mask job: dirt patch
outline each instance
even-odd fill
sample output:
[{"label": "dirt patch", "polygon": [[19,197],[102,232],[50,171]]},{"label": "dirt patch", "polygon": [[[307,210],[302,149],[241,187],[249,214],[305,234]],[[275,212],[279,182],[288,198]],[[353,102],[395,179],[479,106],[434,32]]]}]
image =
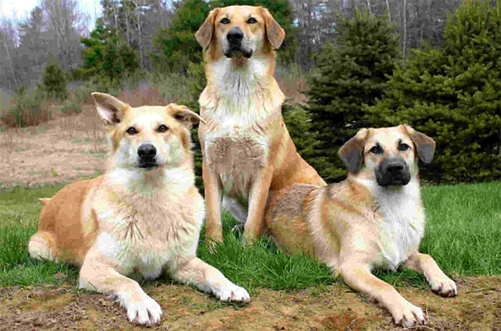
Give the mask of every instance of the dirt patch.
[{"label": "dirt patch", "polygon": [[[189,286],[164,284],[148,288],[148,294],[160,304],[164,313],[161,323],[152,328],[162,330],[357,330],[387,330],[396,328],[389,313],[374,301],[365,299],[345,286],[336,284],[319,293],[308,290],[288,293],[259,288],[249,304],[243,305],[222,304],[213,297],[198,291]],[[125,309],[105,295],[89,293],[78,293],[72,286],[48,289],[38,288],[10,288],[0,290],[0,330],[74,330],[78,329],[93,330],[132,330],[140,327],[127,321]],[[402,288],[398,291],[412,303],[421,307],[427,316],[427,325],[412,329],[423,330],[501,330],[501,276],[483,276],[463,279],[457,282],[459,294],[456,298],[442,298],[429,291],[412,288]]]},{"label": "dirt patch", "polygon": [[36,127],[13,129],[8,129],[0,133],[0,183],[4,186],[49,184],[59,182],[70,182],[85,177],[94,176],[104,171],[108,148],[103,124],[96,113],[94,106],[84,106],[83,112],[77,116],[61,117],[57,119]]}]

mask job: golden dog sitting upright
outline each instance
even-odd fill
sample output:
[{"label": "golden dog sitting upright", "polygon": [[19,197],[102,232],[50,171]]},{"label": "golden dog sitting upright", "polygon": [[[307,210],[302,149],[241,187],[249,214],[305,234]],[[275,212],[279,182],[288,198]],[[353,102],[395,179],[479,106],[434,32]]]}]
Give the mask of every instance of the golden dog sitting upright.
[{"label": "golden dog sitting upright", "polygon": [[79,287],[113,295],[127,310],[128,319],[141,324],[155,324],[161,320],[162,311],[159,305],[141,289],[138,283],[127,276],[137,279],[155,279],[166,271],[176,280],[194,285],[204,291],[211,292],[222,300],[249,301],[249,296],[246,290],[233,284],[216,269],[208,265],[196,257],[199,235],[205,214],[204,201],[194,184],[193,160],[189,128],[203,119],[184,106],[177,105],[132,107],[107,94],[93,93],[98,112],[106,123],[111,149],[108,169],[104,175],[94,179],[74,183],[65,187],[50,199],[41,199],[45,205],[41,212],[38,232],[31,237],[28,248],[31,257],[43,260],[70,262],[81,267],[79,282]]},{"label": "golden dog sitting upright", "polygon": [[425,223],[425,212],[422,203],[418,175],[418,156],[425,163],[432,162],[435,146],[434,140],[404,124],[398,127],[361,130],[341,148],[339,154],[349,170],[348,178],[342,182],[323,187],[302,184],[276,193],[270,199],[266,214],[267,229],[281,247],[289,251],[301,251],[316,256],[330,268],[335,275],[341,275],[345,283],[354,289],[364,292],[375,298],[390,311],[396,323],[411,326],[425,321],[422,310],[405,300],[393,287],[372,275],[371,268],[376,267],[394,269],[403,264],[412,269],[424,274],[433,291],[445,296],[455,296],[457,291],[455,283],[442,272],[431,256],[417,252],[424,233]]},{"label": "golden dog sitting upright", "polygon": [[269,190],[276,191],[296,183],[307,183],[317,185],[326,185],[315,170],[300,157],[292,141],[281,114],[281,107],[285,97],[273,76],[275,68],[275,49],[280,47],[285,35],[284,31],[265,8],[249,6],[231,6],[212,10],[206,20],[196,33],[197,40],[204,47],[204,62],[207,84],[199,99],[201,115],[207,122],[199,126],[199,137],[204,158],[203,165],[203,174],[207,207],[206,235],[209,240],[222,242],[221,207],[225,206],[244,226],[244,244],[254,242],[261,234],[265,206]]}]

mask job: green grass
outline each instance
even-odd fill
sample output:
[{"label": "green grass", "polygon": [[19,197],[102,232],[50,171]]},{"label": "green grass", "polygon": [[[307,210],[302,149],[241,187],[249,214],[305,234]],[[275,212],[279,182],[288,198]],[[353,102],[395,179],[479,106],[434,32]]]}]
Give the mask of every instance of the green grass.
[{"label": "green grass", "polygon": [[[424,187],[423,194],[428,220],[425,237],[421,245],[421,252],[431,254],[446,273],[456,277],[471,275],[488,275],[501,274],[501,182],[468,185],[464,184],[452,186]],[[203,240],[203,231],[197,253],[203,260],[221,270],[229,279],[246,288],[253,294],[255,289],[262,287],[278,290],[293,290],[310,288],[312,295],[322,292],[326,285],[336,282],[326,267],[303,255],[287,255],[263,238],[252,248],[243,249],[241,242],[242,231],[230,231],[236,223],[230,215],[224,214],[225,243],[217,245],[217,254],[210,254]],[[35,188],[13,188],[0,192],[0,286],[51,284],[55,286],[63,282],[77,284],[78,269],[69,265],[35,261],[29,258],[26,248],[30,236],[37,231],[38,216],[42,206],[37,198],[53,196],[63,185]],[[422,276],[410,270],[401,270],[394,272],[376,271],[377,276],[395,286],[404,286],[427,287]],[[171,280],[166,278],[159,281],[164,282]]]},{"label": "green grass", "polygon": [[475,275],[486,275],[501,274],[501,182],[481,183],[472,185],[462,184],[451,186],[428,187],[424,189],[423,196],[428,219],[425,237],[421,244],[420,250],[433,256],[436,261],[446,273],[453,273]]},{"label": "green grass", "polygon": [[56,285],[64,281],[66,277],[61,277],[61,273],[75,280],[78,274],[78,269],[67,264],[58,264],[47,262],[41,262],[30,258],[27,251],[27,244],[30,236],[36,232],[39,213],[43,204],[37,200],[41,197],[51,197],[64,186],[63,185],[47,186],[34,189],[17,187],[0,193],[0,287],[19,285],[29,285],[47,283]]}]

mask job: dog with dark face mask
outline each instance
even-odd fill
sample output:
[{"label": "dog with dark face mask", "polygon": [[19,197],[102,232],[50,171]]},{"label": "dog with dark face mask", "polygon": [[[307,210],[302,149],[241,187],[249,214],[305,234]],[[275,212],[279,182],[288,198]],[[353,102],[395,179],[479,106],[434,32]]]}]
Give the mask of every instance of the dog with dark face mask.
[{"label": "dog with dark face mask", "polygon": [[425,211],[422,203],[418,175],[418,157],[425,163],[432,162],[435,146],[434,140],[406,125],[396,127],[361,130],[341,148],[339,154],[349,171],[348,178],[342,182],[324,187],[302,184],[278,192],[269,198],[265,219],[267,230],[280,246],[288,251],[299,251],[316,256],[330,268],[335,276],[341,275],[345,283],[352,288],[370,295],[390,311],[396,323],[409,326],[426,322],[422,310],[404,299],[393,287],[374,276],[370,271],[375,267],[394,270],[402,264],[425,275],[433,291],[445,297],[455,296],[457,292],[455,283],[442,272],[431,256],[417,252],[424,234],[425,222]]}]

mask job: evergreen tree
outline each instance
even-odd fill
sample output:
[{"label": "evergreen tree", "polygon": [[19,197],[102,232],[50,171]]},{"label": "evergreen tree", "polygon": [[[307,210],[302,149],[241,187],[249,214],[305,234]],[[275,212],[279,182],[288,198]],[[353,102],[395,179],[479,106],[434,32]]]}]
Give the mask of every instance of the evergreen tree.
[{"label": "evergreen tree", "polygon": [[435,182],[466,182],[493,180],[501,178],[501,156],[500,152],[501,136],[501,47],[501,4],[499,0],[491,9],[487,0],[465,1],[453,15],[449,15],[442,48],[434,49],[427,45],[422,51],[415,50],[405,66],[398,66],[389,82],[391,88],[384,99],[368,109],[377,125],[396,125],[406,122],[418,130],[434,138],[437,144],[434,162],[420,171],[422,177]]},{"label": "evergreen tree", "polygon": [[197,64],[202,63],[202,48],[196,40],[195,34],[198,29],[203,23],[211,10],[215,8],[233,5],[258,5],[266,7],[286,32],[286,37],[284,44],[280,49],[285,48],[287,44],[293,45],[292,11],[287,0],[223,0],[208,2],[201,0],[185,0],[176,4],[175,16],[172,20],[171,24],[168,28],[160,30],[155,40],[155,46],[159,50],[159,54],[149,54],[153,59],[155,67],[163,71],[177,71],[186,72],[189,62]]},{"label": "evergreen tree", "polygon": [[338,156],[338,150],[347,141],[361,128],[369,125],[363,104],[371,105],[375,104],[377,98],[381,98],[388,87],[387,76],[393,72],[395,64],[400,58],[399,41],[399,36],[393,33],[395,26],[390,23],[387,16],[377,17],[366,10],[362,12],[355,8],[353,18],[340,17],[336,32],[338,36],[338,42],[337,46],[330,42],[325,43],[322,51],[318,56],[316,68],[308,80],[310,89],[305,92],[309,99],[307,105],[308,110],[311,114],[315,129],[318,130],[317,139],[321,142],[316,151],[307,161],[329,182],[343,179],[346,175],[346,170]]},{"label": "evergreen tree", "polygon": [[42,74],[41,81],[41,88],[50,98],[59,99],[63,99],[67,97],[67,84],[64,72],[55,58],[52,55],[44,70]]},{"label": "evergreen tree", "polygon": [[302,107],[290,105],[286,100],[282,107],[282,112],[286,126],[298,152],[309,164],[315,156],[317,148],[321,145],[321,141],[316,140],[316,133],[314,130],[315,127],[312,122],[311,118],[311,114]]},{"label": "evergreen tree", "polygon": [[89,38],[82,38],[81,42],[86,46],[82,52],[84,62],[82,70],[83,77],[96,79],[102,84],[104,88],[116,85],[121,83],[135,74],[140,66],[137,57],[136,51],[130,46],[118,38],[112,29],[104,27],[99,21],[95,29],[91,33]]}]

